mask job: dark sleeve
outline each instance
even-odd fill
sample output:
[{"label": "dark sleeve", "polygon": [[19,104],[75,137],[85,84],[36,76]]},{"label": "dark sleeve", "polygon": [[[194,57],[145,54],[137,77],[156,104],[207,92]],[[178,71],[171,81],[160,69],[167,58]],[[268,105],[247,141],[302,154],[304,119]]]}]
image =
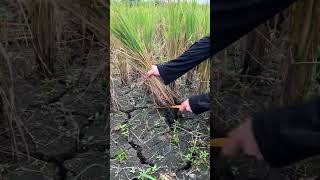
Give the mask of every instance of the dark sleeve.
[{"label": "dark sleeve", "polygon": [[210,57],[210,38],[211,37],[207,36],[195,43],[186,51],[180,56],[177,58],[166,63],[161,65],[157,65],[160,75],[161,79],[163,80],[166,85],[170,83],[178,78],[191,69]]},{"label": "dark sleeve", "polygon": [[205,94],[195,96],[191,96],[193,97],[189,98],[189,102],[191,109],[194,114],[199,114],[209,110],[210,108],[209,93]]},{"label": "dark sleeve", "polygon": [[211,31],[212,55],[213,55],[222,50],[243,36],[251,31],[256,27],[277,14],[278,13],[288,7],[297,0],[214,0],[211,6]]},{"label": "dark sleeve", "polygon": [[285,107],[268,112],[260,113],[253,115],[253,131],[260,150],[266,161],[270,162],[271,165],[278,166],[282,166],[287,165],[314,155],[320,155],[320,97],[308,103],[304,104]]}]

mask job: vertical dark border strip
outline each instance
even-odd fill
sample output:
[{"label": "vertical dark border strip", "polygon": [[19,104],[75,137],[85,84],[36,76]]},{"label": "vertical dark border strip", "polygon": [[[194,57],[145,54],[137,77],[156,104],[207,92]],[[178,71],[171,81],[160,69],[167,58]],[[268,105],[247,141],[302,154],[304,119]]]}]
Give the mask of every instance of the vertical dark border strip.
[{"label": "vertical dark border strip", "polygon": [[[213,130],[214,126],[213,115],[213,93],[214,92],[213,89],[213,56],[211,56],[210,59],[211,63],[210,70],[210,91],[209,95],[210,99],[210,119],[209,117],[210,125],[210,139],[213,139]],[[210,52],[211,50],[210,54],[213,54],[213,10],[214,0],[210,0]],[[210,179],[216,179],[214,169],[215,165],[214,162],[214,158],[216,155],[214,152],[212,147],[210,145]]]},{"label": "vertical dark border strip", "polygon": [[106,22],[107,28],[107,33],[106,40],[107,44],[106,53],[105,78],[106,78],[107,94],[105,109],[105,116],[106,122],[105,133],[106,133],[108,138],[106,141],[108,150],[107,154],[108,158],[106,166],[106,173],[109,177],[110,179],[110,98],[111,100],[110,95],[110,0],[106,0],[107,11],[106,14],[106,18],[107,24]]}]

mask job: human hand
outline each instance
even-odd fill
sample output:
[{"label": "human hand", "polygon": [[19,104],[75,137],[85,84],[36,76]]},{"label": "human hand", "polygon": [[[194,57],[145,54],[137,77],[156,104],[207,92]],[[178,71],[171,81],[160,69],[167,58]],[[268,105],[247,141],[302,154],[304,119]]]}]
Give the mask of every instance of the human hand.
[{"label": "human hand", "polygon": [[180,106],[179,111],[183,112],[188,111],[188,112],[192,112],[192,111],[191,107],[189,103],[189,99],[185,100],[182,104],[181,102],[181,108]]},{"label": "human hand", "polygon": [[146,73],[145,78],[151,78],[149,77],[154,76],[159,77],[160,75],[159,71],[156,65],[152,65],[151,69]]},{"label": "human hand", "polygon": [[247,155],[255,157],[258,160],[263,160],[263,156],[261,153],[257,144],[253,133],[252,122],[251,118],[247,118],[245,122],[241,124],[235,129],[231,131],[228,135],[228,142],[226,143],[222,149],[222,153],[224,156],[231,157],[236,155],[240,153],[243,153]]}]

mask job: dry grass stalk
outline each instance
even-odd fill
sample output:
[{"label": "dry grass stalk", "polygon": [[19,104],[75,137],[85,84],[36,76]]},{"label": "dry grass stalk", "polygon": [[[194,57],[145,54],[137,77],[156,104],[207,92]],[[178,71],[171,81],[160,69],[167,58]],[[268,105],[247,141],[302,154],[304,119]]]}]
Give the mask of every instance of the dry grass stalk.
[{"label": "dry grass stalk", "polygon": [[14,83],[14,79],[12,70],[11,66],[11,62],[8,55],[5,50],[1,42],[0,45],[0,105],[1,111],[0,109],[1,116],[3,116],[5,121],[8,123],[10,130],[13,143],[13,150],[14,148],[16,155],[19,152],[18,147],[17,135],[15,131],[15,125],[18,129],[18,131],[20,135],[21,139],[25,146],[27,154],[29,154],[29,151],[27,143],[24,134],[25,127],[23,123],[19,118],[16,113],[15,104]]},{"label": "dry grass stalk", "polygon": [[27,13],[26,12],[27,17],[30,22],[30,30],[32,34],[32,42],[34,51],[36,55],[36,61],[38,65],[39,71],[44,74],[42,75],[49,76],[54,72],[54,61],[56,54],[59,39],[61,36],[61,23],[60,25],[61,20],[59,17],[60,12],[59,12],[57,4],[54,0],[24,0],[24,8],[26,9]]},{"label": "dry grass stalk", "polygon": [[285,84],[282,93],[281,104],[299,103],[305,99],[308,95],[313,73],[314,73],[315,63],[317,59],[316,54],[319,47],[320,31],[320,1],[316,0],[311,0],[309,1],[299,1],[293,5],[289,15],[290,20],[289,37],[289,58],[285,65],[286,70],[284,76]]},{"label": "dry grass stalk", "polygon": [[[164,85],[162,81],[158,78],[153,77],[149,79],[148,79],[143,82],[145,86],[151,94],[152,97],[155,103],[160,106],[167,106],[174,105],[175,103],[174,98],[178,97],[177,96],[170,88]],[[130,50],[127,49],[126,51],[122,51],[122,52],[125,56],[135,62],[136,63],[132,63],[132,67],[139,73],[141,78],[149,69],[151,69],[152,64],[155,64],[155,59],[152,54],[148,53],[140,54],[142,53],[135,53]],[[140,68],[143,67],[145,68]]]},{"label": "dry grass stalk", "polygon": [[108,23],[106,19],[106,13],[108,12],[109,8],[106,1],[102,0],[62,0],[60,1],[59,2],[59,6],[62,10],[66,10],[67,12],[71,13],[74,18],[71,19],[73,23],[82,25],[83,32],[84,32],[88,30],[93,33],[102,46],[107,47],[108,47],[108,41],[107,41],[109,33],[109,29],[107,23]]}]

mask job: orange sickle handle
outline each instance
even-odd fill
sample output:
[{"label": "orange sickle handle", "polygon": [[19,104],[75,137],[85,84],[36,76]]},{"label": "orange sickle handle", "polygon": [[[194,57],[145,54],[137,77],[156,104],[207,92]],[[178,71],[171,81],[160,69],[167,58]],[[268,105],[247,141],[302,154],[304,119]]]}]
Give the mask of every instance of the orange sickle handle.
[{"label": "orange sickle handle", "polygon": [[174,105],[169,107],[172,108],[178,109],[182,106],[180,105]]},{"label": "orange sickle handle", "polygon": [[217,138],[209,140],[209,143],[211,147],[217,147],[222,148],[228,140],[227,138]]}]

